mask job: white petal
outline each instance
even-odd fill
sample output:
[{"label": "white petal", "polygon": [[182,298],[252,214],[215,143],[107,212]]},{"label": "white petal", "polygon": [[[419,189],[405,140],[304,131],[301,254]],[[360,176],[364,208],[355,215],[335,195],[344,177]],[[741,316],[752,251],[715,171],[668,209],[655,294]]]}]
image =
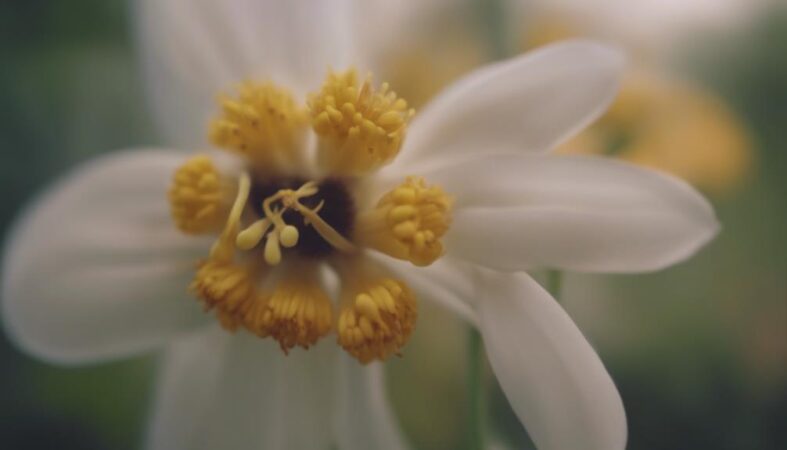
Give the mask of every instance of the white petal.
[{"label": "white petal", "polygon": [[525,273],[509,274],[484,271],[485,282],[479,290],[479,307],[480,327],[490,363],[505,394],[515,412],[540,450],[558,449],[621,450],[625,447],[627,434],[625,414],[622,402],[613,382],[597,355],[576,326],[553,298]]},{"label": "white petal", "polygon": [[217,94],[230,88],[232,84],[249,79],[271,79],[302,94],[305,89],[317,89],[329,66],[343,68],[353,62],[350,6],[348,0],[318,0],[306,2],[286,0],[247,0],[225,1],[203,0],[139,0],[137,11],[137,31],[152,104],[159,124],[169,142],[182,148],[203,148],[206,143],[206,123],[216,111],[215,99]]},{"label": "white petal", "polygon": [[302,449],[330,450],[332,442],[330,421],[333,405],[336,346],[324,341],[308,351],[297,349],[285,356],[272,339],[261,339],[245,333],[231,335],[218,328],[182,341],[172,346],[166,354],[148,440],[148,448],[152,450],[236,450],[259,449],[271,450]]},{"label": "white petal", "polygon": [[441,307],[458,316],[472,325],[477,324],[477,316],[471,304],[472,299],[468,298],[466,294],[473,288],[471,280],[462,264],[449,258],[443,257],[427,267],[417,267],[408,262],[398,260],[382,255],[373,258],[390,271],[399,279],[403,281],[413,290],[418,301],[426,301],[433,302]]},{"label": "white petal", "polygon": [[338,370],[337,410],[335,416],[338,448],[342,450],[402,450],[408,447],[396,421],[386,395],[383,366],[379,362],[364,366],[346,354],[341,354]]},{"label": "white petal", "polygon": [[494,268],[506,270],[518,270],[535,267],[547,267],[579,271],[602,272],[634,272],[660,269],[688,258],[715,236],[719,227],[712,208],[698,192],[677,178],[610,159],[597,157],[538,155],[499,155],[455,164],[427,174],[427,179],[440,185],[457,199],[453,223],[446,237],[446,247],[450,255]]},{"label": "white petal", "polygon": [[4,258],[3,285],[3,319],[13,338],[27,350],[50,360],[67,363],[117,357],[149,349],[184,331],[205,323],[207,317],[187,290],[196,261],[207,253],[210,244],[202,239],[185,237],[176,230],[170,218],[166,196],[169,180],[182,157],[179,153],[137,150],[105,157],[77,170],[53,186],[27,210],[10,235]]},{"label": "white petal", "polygon": [[590,41],[569,41],[548,46],[513,59],[477,70],[449,87],[417,115],[413,122],[397,166],[413,167],[443,160],[454,161],[459,158],[479,154],[505,153],[549,150],[583,128],[603,112],[616,94],[623,63],[623,56],[617,51]]}]

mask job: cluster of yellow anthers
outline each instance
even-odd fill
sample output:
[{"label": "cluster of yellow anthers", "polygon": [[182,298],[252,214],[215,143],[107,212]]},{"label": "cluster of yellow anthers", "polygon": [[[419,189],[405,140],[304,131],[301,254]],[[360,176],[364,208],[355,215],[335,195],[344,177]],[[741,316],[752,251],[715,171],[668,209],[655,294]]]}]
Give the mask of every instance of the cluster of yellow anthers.
[{"label": "cluster of yellow anthers", "polygon": [[416,301],[412,293],[404,283],[386,278],[367,283],[360,289],[351,290],[343,301],[345,305],[340,315],[337,326],[338,339],[341,346],[360,361],[366,363],[376,359],[382,360],[401,349],[409,338],[414,328],[417,315]]},{"label": "cluster of yellow anthers", "polygon": [[285,352],[297,345],[307,348],[316,343],[318,339],[330,332],[333,320],[331,302],[329,298],[316,282],[303,283],[303,280],[291,279],[281,283],[267,300],[267,308],[247,317],[250,323],[260,331],[259,336],[269,335],[278,341]]},{"label": "cluster of yellow anthers", "polygon": [[[413,176],[383,196],[373,209],[356,213],[354,205],[332,205],[325,202],[352,202],[351,194],[338,198],[322,188],[327,185],[308,180],[295,190],[284,186],[260,199],[260,192],[282,179],[301,174],[309,116],[318,138],[318,163],[347,190],[355,184],[343,182],[377,168],[388,162],[399,152],[412,111],[385,83],[375,92],[369,76],[362,82],[354,69],[330,73],[320,92],[310,96],[307,107],[299,107],[288,92],[270,83],[242,83],[235,98],[221,98],[221,112],[211,125],[211,141],[218,146],[245,157],[249,171],[241,174],[235,187],[227,184],[207,156],[194,157],[176,171],[169,195],[175,225],[187,234],[219,233],[207,259],[200,263],[190,289],[208,310],[214,311],[223,327],[231,332],[242,328],[260,337],[273,337],[286,353],[295,346],[308,348],[335,329],[339,345],[363,363],[397,354],[412,334],[417,315],[415,297],[403,282],[385,277],[356,254],[358,247],[368,247],[418,265],[429,265],[444,252],[440,240],[450,225],[451,200],[441,189]],[[287,254],[284,249],[312,245],[313,231],[338,254],[325,256],[339,273],[342,286],[338,314],[320,282],[320,264],[306,247]],[[354,216],[341,219],[351,227],[324,220],[329,211],[346,211]],[[301,216],[296,222],[289,222],[294,213]],[[253,187],[253,181],[260,181],[264,187]]]},{"label": "cluster of yellow anthers", "polygon": [[223,187],[220,177],[210,158],[204,156],[200,156],[191,159],[177,170],[173,178],[173,183],[168,194],[171,205],[172,216],[178,228],[187,233],[192,234],[203,233],[220,229],[226,216],[227,205],[224,204],[225,193],[226,187]]},{"label": "cluster of yellow anthers", "polygon": [[314,130],[320,138],[320,147],[319,156],[323,165],[333,171],[348,174],[358,174],[373,170],[387,163],[397,155],[404,139],[407,121],[414,115],[414,110],[408,108],[407,102],[391,91],[387,83],[383,83],[378,92],[372,88],[371,74],[359,85],[358,73],[354,68],[342,73],[330,73],[320,92],[311,96],[309,100],[309,106]]},{"label": "cluster of yellow anthers", "polygon": [[294,98],[287,90],[278,87],[271,82],[257,83],[248,81],[239,86],[236,98],[225,96],[220,99],[222,114],[212,122],[210,130],[210,139],[216,146],[245,155],[259,166],[274,167],[285,167],[289,164],[297,163],[301,156],[300,151],[308,122],[308,117],[305,108],[299,107]]},{"label": "cluster of yellow anthers", "polygon": [[215,310],[218,318],[224,328],[235,331],[242,322],[238,320],[239,313],[249,307],[249,299],[256,300],[256,294],[250,271],[247,267],[219,260],[209,260],[200,264],[195,277],[190,286],[190,290],[203,301],[206,309]]},{"label": "cluster of yellow anthers", "polygon": [[436,186],[428,186],[423,178],[409,176],[404,183],[382,197],[375,209],[359,214],[356,226],[358,239],[360,245],[376,249],[391,256],[408,261],[420,266],[429,265],[443,254],[443,246],[440,240],[450,226],[450,213],[452,201],[444,191]]},{"label": "cluster of yellow anthers", "polygon": [[206,310],[214,310],[223,328],[235,332],[240,326],[261,337],[272,337],[278,341],[282,349],[286,352],[296,346],[308,348],[331,331],[333,320],[331,302],[315,278],[301,279],[286,279],[278,283],[271,293],[261,293],[252,277],[255,272],[251,266],[238,265],[233,262],[208,260],[202,263],[190,288],[205,305]]},{"label": "cluster of yellow anthers", "polygon": [[299,197],[314,195],[318,189],[309,182],[296,191],[285,189],[265,200],[263,208],[268,215],[239,233],[240,220],[247,203],[251,185],[250,177],[245,173],[240,179],[236,199],[229,212],[223,232],[211,250],[210,257],[201,263],[190,288],[204,304],[207,310],[214,310],[224,328],[233,331],[243,327],[261,337],[272,336],[285,352],[297,345],[307,349],[332,329],[332,312],[331,301],[320,287],[314,266],[305,264],[299,267],[297,278],[288,278],[278,283],[268,294],[259,290],[257,281],[266,271],[254,260],[244,265],[235,262],[236,249],[249,249],[257,245],[269,228],[273,227],[266,242],[264,255],[266,262],[274,266],[281,261],[280,244],[290,248],[298,242],[298,228],[283,223],[280,210],[276,212],[271,211],[271,203],[281,202],[284,208],[302,209],[305,217],[310,218],[315,229],[321,225],[331,228],[314,211],[304,207],[298,201]]}]

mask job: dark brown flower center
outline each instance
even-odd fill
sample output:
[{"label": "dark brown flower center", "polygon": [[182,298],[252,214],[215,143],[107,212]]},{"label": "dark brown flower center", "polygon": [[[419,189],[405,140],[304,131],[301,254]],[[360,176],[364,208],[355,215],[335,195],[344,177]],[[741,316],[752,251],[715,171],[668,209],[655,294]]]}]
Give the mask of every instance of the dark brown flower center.
[{"label": "dark brown flower center", "polygon": [[[312,196],[300,198],[300,203],[310,209],[316,208],[322,203],[318,213],[321,218],[343,236],[348,239],[352,231],[356,212],[354,200],[347,187],[346,181],[338,178],[326,178],[317,183],[318,192]],[[336,249],[329,243],[311,226],[305,223],[304,216],[296,211],[290,209],[283,213],[282,218],[284,222],[297,228],[300,236],[297,246],[284,251],[293,251],[303,256],[314,257],[324,257],[333,253]],[[262,205],[264,200],[284,189],[296,190],[309,180],[299,177],[275,178],[267,178],[257,177],[252,182],[249,200],[255,212],[261,217],[265,217]]]}]

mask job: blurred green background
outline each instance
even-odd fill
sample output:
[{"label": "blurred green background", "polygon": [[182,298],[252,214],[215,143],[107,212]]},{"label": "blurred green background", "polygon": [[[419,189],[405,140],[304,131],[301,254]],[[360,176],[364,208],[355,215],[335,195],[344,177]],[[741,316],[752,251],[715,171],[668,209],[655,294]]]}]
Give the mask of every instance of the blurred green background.
[{"label": "blurred green background", "polygon": [[[565,275],[563,304],[600,353],[621,392],[628,413],[630,449],[787,449],[787,152],[787,11],[775,8],[764,10],[744,26],[693,40],[675,63],[683,75],[718,95],[733,110],[748,133],[753,161],[734,188],[720,194],[709,192],[724,226],[721,236],[693,260],[659,273],[634,276]],[[129,4],[119,0],[32,0],[0,2],[0,54],[3,58],[0,85],[0,177],[4,202],[0,203],[0,231],[3,235],[26,202],[63,171],[102,152],[159,143],[144,103],[144,91],[134,48]],[[152,391],[155,365],[152,357],[86,368],[57,368],[20,354],[4,337],[0,339],[0,447],[4,449],[133,449],[139,447]],[[426,305],[406,357],[389,363],[391,398],[405,430],[419,449],[460,449],[465,407],[463,327]],[[528,447],[527,437],[498,389],[492,385],[491,412],[494,436],[515,448]],[[473,28],[459,33],[482,44],[465,47],[464,56],[483,45],[490,32],[498,40],[495,9],[468,9],[459,22]],[[441,58],[450,53],[439,39],[430,44]],[[455,69],[473,63],[461,58]],[[455,19],[447,13],[435,19]]]}]

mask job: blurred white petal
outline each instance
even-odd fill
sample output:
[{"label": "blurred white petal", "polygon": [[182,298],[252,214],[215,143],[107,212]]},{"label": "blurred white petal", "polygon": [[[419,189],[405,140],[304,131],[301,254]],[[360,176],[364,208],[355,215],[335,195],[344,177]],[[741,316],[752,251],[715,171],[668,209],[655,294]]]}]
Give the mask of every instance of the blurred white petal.
[{"label": "blurred white petal", "polygon": [[581,25],[584,30],[583,36],[607,39],[625,43],[633,47],[657,53],[674,51],[678,45],[685,45],[688,40],[744,26],[749,23],[775,2],[771,0],[694,0],[690,1],[676,0],[641,0],[634,2],[626,0],[597,0],[590,2],[583,0],[520,0],[523,17],[537,22],[539,18],[563,17]]},{"label": "blurred white petal", "polygon": [[330,450],[333,441],[330,418],[333,411],[335,344],[324,342],[309,350],[295,349],[286,357],[271,339],[263,340],[243,332],[233,336],[222,329],[215,329],[177,342],[166,352],[147,445],[152,450],[236,450],[259,449],[272,450],[305,449]]},{"label": "blurred white petal", "polygon": [[207,253],[210,242],[185,236],[175,229],[169,215],[167,188],[175,167],[184,160],[178,152],[135,150],[101,158],[75,171],[50,188],[26,211],[9,236],[4,256],[3,318],[11,337],[27,350],[51,361],[72,363],[125,356],[155,347],[174,336],[204,323],[209,319],[187,290],[197,260]]},{"label": "blurred white petal", "polygon": [[273,80],[302,94],[308,89],[317,89],[330,66],[341,68],[355,62],[352,53],[352,18],[349,0],[318,0],[306,2],[286,0],[247,0],[225,1],[201,0],[139,0],[137,10],[137,33],[151,101],[157,121],[169,143],[182,148],[203,148],[206,144],[207,121],[217,109],[215,102],[216,95],[227,90],[234,84],[248,79]]},{"label": "blurred white petal", "polygon": [[446,248],[450,255],[493,268],[508,270],[520,270],[535,267],[547,267],[579,271],[602,272],[634,272],[660,269],[688,258],[715,236],[719,226],[711,206],[701,195],[684,182],[674,177],[609,159],[597,157],[540,155],[498,155],[446,166],[426,175],[427,180],[440,185],[456,199],[453,225],[446,237]]},{"label": "blurred white petal", "polygon": [[377,362],[364,366],[346,354],[341,354],[338,370],[337,410],[334,416],[338,448],[342,450],[404,450],[408,447],[394,416],[387,398],[384,379],[384,372],[382,364]]},{"label": "blurred white petal", "polygon": [[626,420],[622,402],[613,382],[596,353],[570,318],[550,295],[525,273],[510,274],[485,271],[482,275],[484,282],[478,289],[480,326],[489,360],[502,389],[515,412],[539,450],[559,449],[623,450],[627,437]]},{"label": "blurred white petal", "polygon": [[513,59],[476,70],[449,87],[416,115],[396,167],[405,167],[411,171],[424,164],[454,160],[474,155],[548,150],[578,132],[603,112],[616,94],[624,59],[618,51],[590,41],[567,41],[542,48]]}]

